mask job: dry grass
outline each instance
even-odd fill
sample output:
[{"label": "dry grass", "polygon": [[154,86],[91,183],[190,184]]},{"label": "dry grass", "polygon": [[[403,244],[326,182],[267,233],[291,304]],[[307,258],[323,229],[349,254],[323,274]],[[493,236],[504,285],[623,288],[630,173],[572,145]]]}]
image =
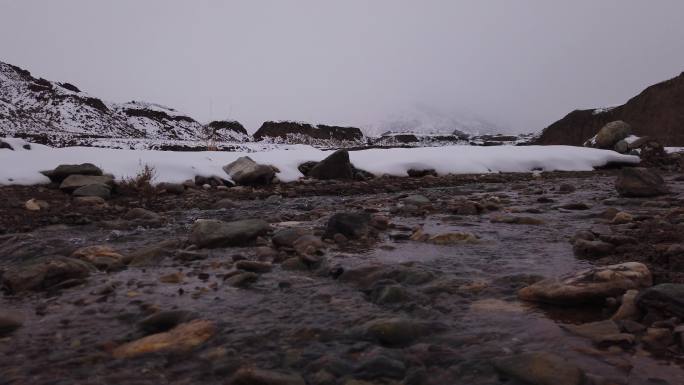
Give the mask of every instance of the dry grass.
[{"label": "dry grass", "polygon": [[142,205],[149,206],[155,201],[158,195],[158,190],[152,183],[156,177],[156,173],[154,167],[151,166],[147,165],[142,166],[140,170],[136,176],[125,179],[119,183],[119,189],[121,194],[126,195],[137,196],[140,200]]}]

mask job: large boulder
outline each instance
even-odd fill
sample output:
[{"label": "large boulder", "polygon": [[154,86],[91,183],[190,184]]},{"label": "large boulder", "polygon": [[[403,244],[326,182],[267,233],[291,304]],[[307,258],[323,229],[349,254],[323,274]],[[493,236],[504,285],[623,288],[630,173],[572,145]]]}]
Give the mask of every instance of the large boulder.
[{"label": "large boulder", "polygon": [[608,297],[614,297],[622,295],[628,290],[646,288],[652,286],[652,274],[644,264],[636,262],[625,263],[588,269],[561,279],[545,279],[518,291],[519,298],[526,301],[565,305],[576,305],[594,302],[602,302]]},{"label": "large boulder", "polygon": [[268,223],[260,219],[250,219],[231,222],[224,222],[219,220],[205,219],[199,219],[193,225],[192,232],[189,239],[191,243],[196,245],[201,248],[225,247],[230,246],[239,246],[247,244],[269,231],[270,227]]},{"label": "large boulder", "polygon": [[648,197],[662,195],[668,193],[668,189],[662,177],[652,170],[644,168],[624,168],[619,175],[615,183],[615,188],[621,196],[628,197]]},{"label": "large boulder", "polygon": [[81,164],[66,164],[60,165],[53,170],[43,171],[41,173],[49,178],[53,182],[59,183],[71,175],[83,175],[100,176],[104,174],[101,169],[93,164],[89,163],[85,163]]},{"label": "large boulder", "polygon": [[594,146],[598,148],[607,149],[613,149],[616,144],[621,140],[629,136],[632,132],[631,126],[624,121],[618,120],[619,121],[614,121],[607,124],[600,129],[596,135]]},{"label": "large boulder", "polygon": [[338,150],[321,161],[311,168],[307,176],[317,179],[353,179],[354,174],[353,171],[353,167],[350,161],[348,151],[344,150]]},{"label": "large boulder", "polygon": [[249,157],[244,156],[239,158],[233,162],[223,167],[223,169],[231,178],[234,182],[240,185],[266,185],[271,183],[275,175],[275,170],[271,166],[259,164],[254,161]]},{"label": "large boulder", "polygon": [[493,363],[498,372],[507,377],[510,377],[523,383],[533,385],[583,385],[587,383],[587,378],[585,374],[581,369],[564,358],[551,353],[543,352],[536,352],[534,353],[525,353],[496,359]]},{"label": "large boulder", "polygon": [[2,286],[12,293],[28,291],[35,291],[48,289],[69,280],[77,280],[87,278],[94,269],[92,265],[76,259],[61,257],[51,257],[38,260],[31,263],[14,266],[6,270],[2,275]]},{"label": "large boulder", "polygon": [[87,175],[73,174],[65,178],[61,183],[59,188],[64,191],[71,192],[81,187],[98,184],[109,185],[109,186],[113,185],[113,177],[109,175],[97,176],[91,175]]},{"label": "large boulder", "polygon": [[677,284],[667,283],[654,286],[642,292],[637,296],[636,301],[638,307],[645,311],[652,310],[681,318],[684,318],[684,284]]}]

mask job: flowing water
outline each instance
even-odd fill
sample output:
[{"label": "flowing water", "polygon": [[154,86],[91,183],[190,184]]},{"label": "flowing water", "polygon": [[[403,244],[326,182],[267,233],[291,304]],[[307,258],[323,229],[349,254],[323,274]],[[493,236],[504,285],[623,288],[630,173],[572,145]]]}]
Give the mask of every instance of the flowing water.
[{"label": "flowing water", "polygon": [[[492,359],[520,352],[553,352],[569,359],[587,372],[628,384],[684,384],[684,371],[672,362],[658,360],[645,353],[594,349],[589,341],[566,333],[558,325],[599,320],[610,316],[595,308],[548,308],[517,301],[516,290],[541,277],[561,276],[592,265],[573,256],[569,239],[576,231],[600,225],[595,217],[607,208],[601,201],[614,196],[611,179],[601,177],[568,180],[579,188],[572,194],[553,193],[557,181],[534,181],[524,186],[477,184],[417,191],[430,198],[434,206],[464,197],[497,196],[502,207],[516,215],[542,219],[543,225],[491,223],[491,215],[457,216],[437,210],[423,218],[390,211],[399,201],[400,193],[365,196],[286,198],[278,202],[242,201],[237,209],[166,212],[167,224],[158,228],[128,228],[116,231],[97,225],[45,228],[13,240],[14,251],[0,263],[8,264],[25,257],[21,249],[49,254],[88,245],[108,244],[125,254],[165,240],[186,237],[195,218],[231,220],[258,216],[278,227],[300,227],[313,231],[322,228],[331,212],[367,209],[386,214],[397,227],[380,233],[377,242],[363,246],[330,246],[325,255],[328,268],[317,271],[287,271],[277,266],[247,289],[228,286],[223,279],[236,253],[255,260],[255,247],[208,250],[206,259],[183,263],[168,257],[156,266],[93,274],[86,283],[55,293],[0,297],[0,307],[20,311],[26,317],[23,327],[0,341],[0,384],[163,384],[224,384],[236,368],[247,366],[299,373],[311,384],[338,383],[364,377],[371,383],[439,384],[504,384],[490,365]],[[217,323],[217,334],[191,353],[173,354],[156,353],[130,359],[114,359],[108,352],[112,346],[143,336],[135,324],[153,310],[186,309]],[[405,346],[386,346],[366,337],[365,325],[374,320],[391,318],[430,322],[436,329]],[[375,304],[369,291],[355,280],[354,273],[372,265],[378,271],[402,272],[385,276],[394,278],[407,297],[395,303]],[[471,232],[480,238],[478,243],[442,246],[403,239],[418,225],[427,233]],[[404,365],[389,369],[366,362],[380,355]],[[563,210],[557,206],[581,202],[590,206],[589,210]],[[160,277],[181,272],[182,283],[160,283]],[[624,207],[634,212],[640,210],[637,202]],[[555,202],[538,203],[541,193]],[[384,380],[370,378],[382,372]],[[339,278],[331,270],[345,273]]]}]

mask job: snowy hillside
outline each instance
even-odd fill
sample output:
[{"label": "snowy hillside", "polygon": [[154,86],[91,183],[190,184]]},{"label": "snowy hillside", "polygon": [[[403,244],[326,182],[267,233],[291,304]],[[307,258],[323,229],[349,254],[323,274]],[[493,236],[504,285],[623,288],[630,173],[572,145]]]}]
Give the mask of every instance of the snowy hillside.
[{"label": "snowy hillside", "polygon": [[107,102],[91,96],[68,83],[59,83],[33,77],[29,72],[15,66],[0,62],[0,135],[9,136],[24,136],[40,142],[61,146],[81,144],[88,146],[93,139],[100,138],[154,139],[163,140],[206,140],[210,132],[216,132],[216,141],[242,140],[246,132],[235,132],[225,127],[219,130],[207,128],[190,117],[171,108],[156,104],[136,101],[122,104]]}]

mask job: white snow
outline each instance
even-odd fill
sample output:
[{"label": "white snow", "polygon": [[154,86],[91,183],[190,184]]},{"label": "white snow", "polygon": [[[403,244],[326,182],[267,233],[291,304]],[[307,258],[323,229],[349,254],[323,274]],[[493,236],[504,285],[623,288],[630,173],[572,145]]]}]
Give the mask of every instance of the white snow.
[{"label": "white snow", "polygon": [[677,153],[684,152],[684,147],[665,147],[664,149],[668,154],[673,153]]},{"label": "white snow", "polygon": [[[47,183],[48,179],[39,171],[52,169],[61,164],[93,163],[119,179],[133,177],[146,165],[154,167],[156,174],[155,182],[181,182],[199,175],[208,176],[215,175],[227,177],[221,167],[242,156],[249,156],[257,162],[276,166],[281,172],[277,174],[281,181],[292,182],[303,176],[296,167],[306,161],[320,161],[332,153],[303,145],[293,145],[262,152],[180,152],[141,150],[121,150],[105,148],[81,147],[53,148],[32,143],[29,151],[0,150],[0,184],[16,184],[25,185]],[[622,155],[612,151],[568,146],[503,146],[489,147],[448,146],[432,148],[410,148],[376,149],[349,152],[351,160],[356,167],[378,175],[387,174],[406,177],[408,169],[435,169],[438,174],[448,174],[510,172],[530,172],[534,170],[553,171],[588,171],[611,162],[639,163],[639,157]],[[14,144],[14,139],[2,139]]]},{"label": "white snow", "polygon": [[631,135],[623,139],[626,143],[630,144],[634,142],[639,139],[641,138],[635,135]]}]

